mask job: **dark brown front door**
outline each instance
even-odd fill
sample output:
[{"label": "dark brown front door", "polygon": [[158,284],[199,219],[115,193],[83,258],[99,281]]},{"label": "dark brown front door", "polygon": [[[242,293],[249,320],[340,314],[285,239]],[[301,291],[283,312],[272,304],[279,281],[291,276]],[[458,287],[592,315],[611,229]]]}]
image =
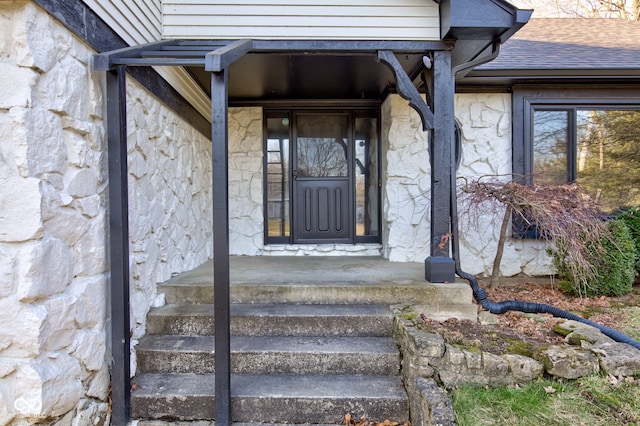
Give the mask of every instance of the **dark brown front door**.
[{"label": "dark brown front door", "polygon": [[294,227],[293,238],[295,243],[321,243],[325,242],[344,243],[353,243],[353,223],[351,185],[352,168],[351,163],[350,121],[348,114],[333,113],[319,114],[298,113],[295,117],[296,123],[294,137],[293,192],[294,200]]}]

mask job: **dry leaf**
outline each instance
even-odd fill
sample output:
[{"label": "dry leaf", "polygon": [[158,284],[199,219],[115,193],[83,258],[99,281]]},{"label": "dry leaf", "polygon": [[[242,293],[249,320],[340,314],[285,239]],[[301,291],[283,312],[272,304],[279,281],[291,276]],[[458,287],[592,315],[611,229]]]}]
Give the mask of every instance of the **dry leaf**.
[{"label": "dry leaf", "polygon": [[619,383],[619,379],[612,375],[613,374],[608,374],[606,378],[606,380],[609,384],[613,385],[617,385]]},{"label": "dry leaf", "polygon": [[552,394],[556,392],[556,389],[552,386],[548,386],[543,388],[547,394]]}]

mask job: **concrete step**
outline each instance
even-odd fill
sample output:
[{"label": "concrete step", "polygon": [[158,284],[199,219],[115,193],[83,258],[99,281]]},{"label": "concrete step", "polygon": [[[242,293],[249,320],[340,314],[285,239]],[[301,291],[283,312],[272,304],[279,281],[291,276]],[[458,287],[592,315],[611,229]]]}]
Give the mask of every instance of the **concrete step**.
[{"label": "concrete step", "polygon": [[[472,292],[470,286],[465,283],[436,284],[425,282],[413,282],[402,284],[385,282],[379,283],[337,282],[339,283],[283,284],[231,284],[230,289],[231,303],[262,303],[321,304],[398,304],[407,303],[424,305],[472,303]],[[158,286],[158,292],[163,293],[168,304],[194,303],[212,304],[214,299],[212,281],[200,282],[169,281]]]},{"label": "concrete step", "polygon": [[[374,421],[391,420],[401,422],[408,421],[408,401],[400,377],[380,376],[274,375],[231,375],[231,400],[232,421],[239,422],[292,423],[340,423],[347,412],[358,418],[362,416]],[[215,419],[214,384],[214,375],[174,374],[143,374],[134,379],[135,386],[131,396],[131,407],[132,417],[138,419],[189,420]]]},{"label": "concrete step", "polygon": [[[258,337],[233,336],[231,340],[231,373],[276,374],[309,374],[398,375],[400,360],[396,344],[391,338],[376,337]],[[144,336],[136,347],[138,369],[145,372],[158,373],[193,373],[202,374],[214,372],[214,338],[209,336]]]},{"label": "concrete step", "polygon": [[[468,284],[461,282],[442,284],[433,284],[424,280],[424,265],[420,263],[387,262],[380,258],[346,257],[270,257],[266,256],[250,257],[231,256],[230,261],[230,294],[232,303],[296,303],[319,304],[384,304],[388,305],[405,303],[428,305],[472,304],[472,293]],[[164,293],[168,304],[192,303],[213,303],[213,262],[209,261],[199,267],[181,274],[160,285],[157,290]]]},{"label": "concrete step", "polygon": [[[234,303],[231,307],[231,318],[230,325],[232,335],[243,336],[343,336],[377,337],[392,336],[392,312],[387,306],[377,305],[315,305],[269,304],[239,305]],[[150,310],[147,319],[147,333],[153,335],[214,335],[213,304],[192,304],[190,305],[168,305]]]}]

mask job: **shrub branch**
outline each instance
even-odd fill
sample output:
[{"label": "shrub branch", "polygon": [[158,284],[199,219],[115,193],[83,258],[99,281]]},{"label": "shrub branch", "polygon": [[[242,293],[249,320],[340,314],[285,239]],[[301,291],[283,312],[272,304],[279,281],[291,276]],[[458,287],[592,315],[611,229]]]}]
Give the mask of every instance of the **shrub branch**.
[{"label": "shrub branch", "polygon": [[498,248],[492,271],[492,280],[498,275],[500,262],[507,233],[509,217],[517,220],[527,228],[536,230],[540,237],[549,241],[555,259],[559,259],[577,280],[576,284],[585,289],[596,274],[596,266],[591,263],[593,247],[600,247],[603,240],[612,240],[603,214],[596,204],[577,184],[555,185],[527,185],[511,181],[506,182],[498,180],[497,176],[484,176],[474,180],[462,179],[461,191],[466,202],[467,211],[484,211],[488,208],[497,213],[500,205],[506,208],[499,239]]}]

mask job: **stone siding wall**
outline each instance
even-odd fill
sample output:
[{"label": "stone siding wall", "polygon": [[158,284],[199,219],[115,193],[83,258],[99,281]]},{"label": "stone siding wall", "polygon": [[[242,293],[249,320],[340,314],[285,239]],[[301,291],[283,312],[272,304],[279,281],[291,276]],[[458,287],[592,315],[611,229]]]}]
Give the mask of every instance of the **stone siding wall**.
[{"label": "stone siding wall", "polygon": [[[462,129],[462,159],[457,176],[475,179],[484,176],[497,176],[505,181],[511,179],[512,167],[512,103],[510,94],[462,94],[456,95],[456,117]],[[481,210],[465,208],[463,197],[460,197],[459,211],[461,242],[461,266],[467,273],[490,275],[504,212],[503,208]],[[545,252],[546,245],[542,241],[514,239],[507,238],[500,267],[502,276],[512,276],[521,273],[529,275],[547,275],[553,270],[549,259]]]},{"label": "stone siding wall", "polygon": [[[151,306],[164,305],[163,293],[158,295],[156,285],[181,272],[193,269],[212,257],[212,227],[213,213],[211,199],[212,171],[211,142],[183,121],[132,80],[128,78],[127,89],[127,104],[130,234],[131,306],[132,347],[145,332],[146,316]],[[132,359],[132,374],[135,374],[135,355]]]},{"label": "stone siding wall", "polygon": [[382,109],[381,161],[382,167],[382,221],[383,253],[390,261],[413,262],[422,262],[429,256],[430,226],[430,175],[431,171],[428,148],[428,134],[423,132],[419,115],[398,95],[390,95],[383,104]]},{"label": "stone siding wall", "polygon": [[[107,243],[108,236],[106,139],[104,118],[103,75],[90,72],[89,61],[93,52],[51,17],[29,1],[0,2],[0,132],[0,325],[0,424],[31,424],[44,421],[62,425],[98,424],[108,420],[109,365],[108,330],[108,282]],[[132,331],[134,339],[144,332],[144,319],[150,304],[163,302],[156,297],[155,283],[205,261],[211,255],[210,164],[210,143],[188,127],[134,83],[129,82],[130,179],[131,215]]]},{"label": "stone siding wall", "polygon": [[263,229],[264,219],[263,206],[263,120],[262,108],[229,108],[229,179],[230,253],[234,255],[259,255],[263,247],[264,236]]},{"label": "stone siding wall", "polygon": [[[399,95],[391,95],[382,106],[383,226],[384,253],[391,261],[422,261],[429,256],[430,226],[430,170],[427,133],[422,131],[418,116]],[[482,176],[502,176],[501,179],[509,179],[512,168],[511,149],[511,96],[507,94],[458,94],[455,99],[456,117],[462,128],[462,161],[457,175],[472,179]],[[493,263],[503,212],[500,208],[480,212],[469,209],[461,202],[459,207],[461,242],[461,261],[463,269],[472,274],[489,274]],[[533,275],[545,275],[552,270],[550,262],[545,253],[545,245],[539,241],[509,239],[505,247],[501,268],[502,275],[510,276],[522,273]]]}]

